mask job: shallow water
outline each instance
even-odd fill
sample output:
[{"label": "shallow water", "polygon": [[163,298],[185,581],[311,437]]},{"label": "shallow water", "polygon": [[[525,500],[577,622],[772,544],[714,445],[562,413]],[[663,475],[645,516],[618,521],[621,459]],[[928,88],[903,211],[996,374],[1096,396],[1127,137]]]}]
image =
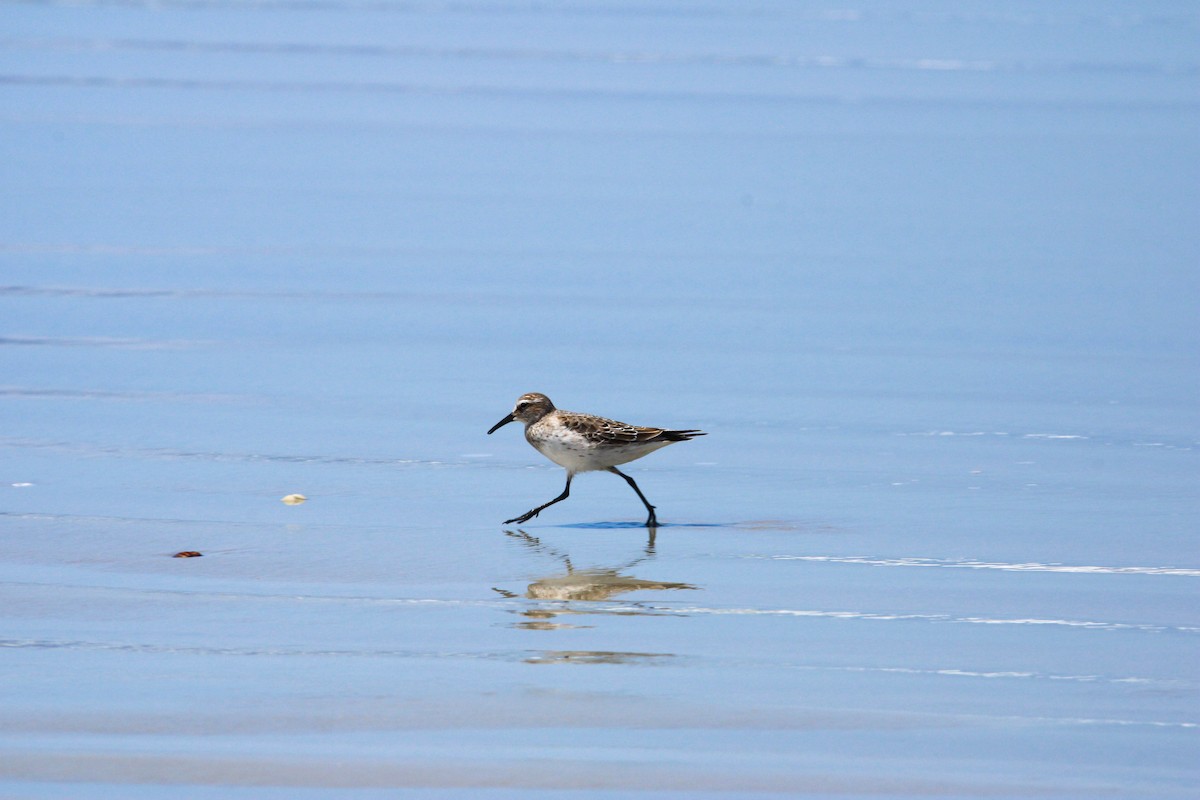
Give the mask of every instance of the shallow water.
[{"label": "shallow water", "polygon": [[[0,45],[0,142],[5,156],[0,235],[0,594],[0,793],[13,797],[188,797],[479,796],[822,796],[1189,797],[1197,784],[1198,549],[1200,168],[1199,15],[1188,3],[906,3],[887,6],[542,3],[166,2],[10,4]],[[523,391],[544,391],[564,408],[710,433],[628,466],[665,524],[650,535],[637,497],[614,475],[581,475],[568,499],[522,527],[497,524],[559,494],[564,475],[526,446],[515,426],[484,435]]]}]

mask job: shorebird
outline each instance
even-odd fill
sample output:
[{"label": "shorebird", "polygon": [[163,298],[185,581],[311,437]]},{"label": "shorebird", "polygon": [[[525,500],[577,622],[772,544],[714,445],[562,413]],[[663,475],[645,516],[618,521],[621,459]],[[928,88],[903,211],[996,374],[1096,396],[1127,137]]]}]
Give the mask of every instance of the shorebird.
[{"label": "shorebird", "polygon": [[618,470],[617,466],[637,459],[675,442],[684,441],[706,434],[698,430],[673,430],[636,426],[593,415],[557,409],[548,397],[539,393],[527,393],[518,398],[513,411],[489,429],[488,434],[515,420],[524,423],[526,440],[543,455],[566,470],[566,486],[558,497],[519,516],[505,521],[506,524],[527,522],[548,507],[568,497],[572,480],[577,473],[600,470],[608,471],[621,477],[632,487],[649,512],[646,527],[658,526],[654,506],[650,504],[632,477]]}]

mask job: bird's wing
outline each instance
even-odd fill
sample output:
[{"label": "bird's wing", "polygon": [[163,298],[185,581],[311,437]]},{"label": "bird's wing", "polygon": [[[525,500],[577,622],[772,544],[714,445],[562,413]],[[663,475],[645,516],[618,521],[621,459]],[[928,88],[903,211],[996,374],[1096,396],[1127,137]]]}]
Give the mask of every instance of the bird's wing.
[{"label": "bird's wing", "polygon": [[613,420],[585,415],[562,413],[561,417],[564,424],[590,441],[597,443],[625,444],[646,443],[657,439],[665,433],[664,429],[636,426]]}]

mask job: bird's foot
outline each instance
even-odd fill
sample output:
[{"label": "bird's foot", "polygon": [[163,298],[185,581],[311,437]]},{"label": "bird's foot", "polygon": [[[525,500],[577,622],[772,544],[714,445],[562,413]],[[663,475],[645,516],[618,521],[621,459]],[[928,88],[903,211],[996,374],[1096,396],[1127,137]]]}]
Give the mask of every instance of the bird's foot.
[{"label": "bird's foot", "polygon": [[505,521],[504,524],[523,523],[537,516],[539,512],[535,511],[531,511],[517,517]]}]

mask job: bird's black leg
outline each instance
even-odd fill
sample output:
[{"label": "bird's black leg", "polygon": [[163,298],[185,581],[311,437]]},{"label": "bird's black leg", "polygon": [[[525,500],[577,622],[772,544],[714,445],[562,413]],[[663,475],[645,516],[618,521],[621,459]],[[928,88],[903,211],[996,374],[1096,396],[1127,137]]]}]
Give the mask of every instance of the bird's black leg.
[{"label": "bird's black leg", "polygon": [[543,510],[548,507],[567,498],[569,494],[570,487],[573,475],[568,472],[565,489],[559,496],[548,502],[531,510],[520,516],[512,519],[506,520],[504,524],[519,523],[523,523],[536,516]]},{"label": "bird's black leg", "polygon": [[607,470],[623,478],[635,491],[649,512],[649,516],[646,522],[646,527],[653,528],[658,525],[655,513],[655,507],[650,504],[633,479],[633,478],[620,471],[615,467],[611,467]]}]

